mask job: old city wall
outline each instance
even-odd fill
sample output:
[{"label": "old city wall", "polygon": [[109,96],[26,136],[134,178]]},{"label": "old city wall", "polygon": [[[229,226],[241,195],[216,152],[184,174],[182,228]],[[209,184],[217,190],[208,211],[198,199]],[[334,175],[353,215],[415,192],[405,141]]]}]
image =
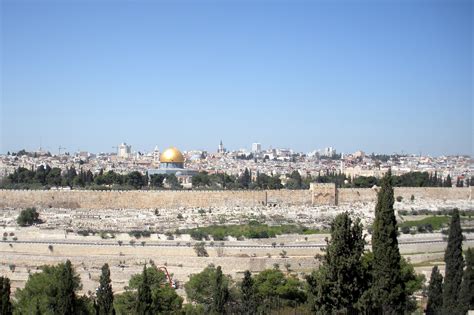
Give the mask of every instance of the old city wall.
[{"label": "old city wall", "polygon": [[[376,200],[377,189],[337,189],[332,185],[325,184],[323,185],[312,185],[310,190],[279,190],[257,191],[90,191],[74,190],[70,191],[40,190],[0,190],[0,207],[24,208],[33,206],[42,207],[66,208],[109,209],[143,209],[160,208],[241,206],[246,207],[269,204],[292,205],[300,206],[307,205],[330,205],[360,202],[372,202]],[[471,200],[473,187],[467,188],[395,188],[395,196],[401,196],[405,199],[410,199],[412,194],[415,199],[450,200]]]},{"label": "old city wall", "polygon": [[140,209],[163,208],[198,207],[243,206],[252,206],[265,204],[266,200],[266,193],[263,191],[210,191],[86,191],[80,190],[64,191],[44,190],[46,191],[34,190],[0,190],[0,207],[29,207],[33,206],[44,207],[66,208],[109,209]]},{"label": "old city wall", "polygon": [[[397,187],[393,189],[395,197],[401,196],[404,200],[409,200],[413,194],[416,200],[420,199],[431,200],[471,200],[473,192],[473,187],[463,188],[449,188],[427,187]],[[376,201],[378,188],[373,189],[363,188],[356,189],[348,188],[337,189],[337,200],[338,204],[343,204],[359,202],[372,202]]]}]

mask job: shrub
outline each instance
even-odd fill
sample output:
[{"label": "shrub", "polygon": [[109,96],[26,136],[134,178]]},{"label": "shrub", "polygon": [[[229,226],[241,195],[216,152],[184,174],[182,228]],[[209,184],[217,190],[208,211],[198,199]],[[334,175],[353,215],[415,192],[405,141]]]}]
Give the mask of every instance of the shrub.
[{"label": "shrub", "polygon": [[407,216],[408,215],[408,211],[406,210],[399,210],[398,213],[400,216]]},{"label": "shrub", "polygon": [[203,242],[199,242],[194,245],[194,249],[198,257],[209,257],[209,255],[205,247],[205,243]]},{"label": "shrub", "polygon": [[21,226],[32,226],[30,225],[41,223],[41,221],[39,218],[39,214],[36,209],[37,208],[28,208],[26,209],[21,211],[19,216],[17,219],[17,223]]},{"label": "shrub", "polygon": [[193,229],[190,233],[191,238],[193,238],[195,240],[202,241],[200,240],[204,239],[208,238],[208,234],[203,231],[200,229]]},{"label": "shrub", "polygon": [[80,230],[76,233],[79,235],[84,236],[89,236],[91,232],[90,230]]},{"label": "shrub", "polygon": [[134,237],[138,239],[138,238],[145,237],[149,237],[151,236],[151,232],[146,230],[140,231],[142,230],[131,230],[133,231],[129,232],[129,235]]},{"label": "shrub", "polygon": [[396,199],[397,202],[401,202],[403,199],[403,197],[401,196],[397,196]]},{"label": "shrub", "polygon": [[401,232],[404,234],[409,234],[410,232],[410,227],[406,226],[402,226],[401,228]]}]

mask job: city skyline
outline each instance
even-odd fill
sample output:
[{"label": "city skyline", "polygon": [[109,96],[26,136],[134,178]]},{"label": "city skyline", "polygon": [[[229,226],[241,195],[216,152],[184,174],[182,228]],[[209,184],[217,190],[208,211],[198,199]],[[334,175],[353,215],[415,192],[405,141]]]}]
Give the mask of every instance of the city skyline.
[{"label": "city skyline", "polygon": [[[5,152],[0,152],[0,155],[15,154],[20,151],[24,150],[31,153],[36,152],[48,152],[52,155],[56,155],[67,154],[72,155],[81,153],[102,154],[118,154],[121,146],[128,147],[128,153],[131,157],[136,154],[150,154],[157,150],[161,152],[170,148],[177,148],[186,152],[202,151],[209,154],[220,153],[236,153],[240,152],[250,154],[256,153],[253,147],[257,143],[260,147],[259,153],[269,152],[273,150],[289,150],[295,154],[313,155],[316,153],[323,156],[330,156],[329,152],[335,155],[350,155],[362,152],[367,155],[395,155],[418,156],[430,156],[434,157],[447,156],[471,156],[468,154],[444,154],[436,155],[420,152],[408,152],[403,150],[390,152],[380,152],[368,150],[361,148],[356,149],[352,151],[343,151],[331,145],[327,146],[315,147],[309,150],[303,151],[297,150],[289,146],[268,145],[260,143],[253,142],[243,146],[232,148],[227,147],[221,139],[220,143],[209,150],[201,148],[186,147],[182,147],[171,144],[162,146],[152,145],[148,147],[136,148],[133,144],[124,141],[115,145],[110,146],[110,149],[96,151],[92,151],[79,148],[72,150],[61,145],[55,148],[40,146],[36,148],[22,148],[18,150],[14,150]],[[223,151],[220,150],[222,144]]]},{"label": "city skyline", "polygon": [[113,152],[113,147],[125,141],[138,150],[176,146],[183,150],[198,149],[216,151],[220,139],[229,149],[250,148],[252,142],[261,142],[263,147],[286,147],[302,153],[333,145],[339,152],[353,152],[360,149],[370,153],[404,153],[437,155],[472,154],[473,143],[472,80],[472,1],[356,2],[230,2],[222,5],[212,2],[84,2],[62,3],[51,1],[5,1],[1,2],[2,30],[2,59],[0,152],[37,149],[39,145],[55,154],[60,145],[68,151]]}]

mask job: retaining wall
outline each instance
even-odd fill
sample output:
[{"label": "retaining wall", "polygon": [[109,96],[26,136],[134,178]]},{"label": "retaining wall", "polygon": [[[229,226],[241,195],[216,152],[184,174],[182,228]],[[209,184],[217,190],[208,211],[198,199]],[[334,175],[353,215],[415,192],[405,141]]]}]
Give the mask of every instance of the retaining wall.
[{"label": "retaining wall", "polygon": [[[309,190],[277,190],[255,191],[97,191],[75,190],[68,191],[48,190],[0,190],[0,207],[26,208],[34,206],[38,207],[102,209],[138,209],[194,207],[232,207],[236,206],[249,207],[260,205],[273,204],[302,206],[307,205],[329,205],[360,202],[372,202],[376,200],[377,189],[337,189],[333,186],[327,185],[315,185]],[[410,199],[412,194],[416,199],[449,200],[471,200],[473,187],[467,188],[395,188],[395,196],[401,196],[405,199]]]}]

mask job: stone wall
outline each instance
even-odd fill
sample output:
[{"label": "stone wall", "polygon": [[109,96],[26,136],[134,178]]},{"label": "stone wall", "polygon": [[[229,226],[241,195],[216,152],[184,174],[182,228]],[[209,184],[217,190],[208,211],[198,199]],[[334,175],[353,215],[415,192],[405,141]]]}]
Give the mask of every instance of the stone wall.
[{"label": "stone wall", "polygon": [[123,209],[127,208],[140,209],[165,208],[196,207],[246,206],[262,205],[266,203],[266,191],[260,191],[144,191],[93,191],[77,190],[65,191],[43,190],[0,190],[0,207],[28,207],[35,206],[40,207],[69,208],[73,209],[77,208],[100,209]]},{"label": "stone wall", "polygon": [[310,183],[310,190],[312,193],[312,205],[337,205],[337,199],[338,193],[336,187],[334,183]]},{"label": "stone wall", "polygon": [[[256,191],[92,191],[78,190],[66,191],[44,190],[0,190],[0,207],[26,208],[34,206],[44,208],[52,207],[57,208],[68,208],[75,209],[79,208],[94,209],[142,209],[165,208],[233,207],[237,206],[250,207],[261,205],[273,204],[302,206],[307,205],[330,205],[363,202],[372,202],[376,200],[377,189],[336,189],[334,184],[318,184],[311,186],[310,190],[278,190]],[[395,196],[401,196],[405,199],[410,199],[412,194],[415,199],[438,200],[471,200],[473,187],[467,188],[395,188]]]},{"label": "stone wall", "polygon": [[[449,188],[427,187],[394,187],[394,193],[395,197],[401,196],[404,200],[409,200],[413,194],[415,200],[423,199],[426,200],[471,200],[472,197],[473,187],[459,188]],[[339,204],[362,202],[375,202],[379,188],[361,188],[357,189],[347,188],[342,188],[337,190],[337,199]]]}]

